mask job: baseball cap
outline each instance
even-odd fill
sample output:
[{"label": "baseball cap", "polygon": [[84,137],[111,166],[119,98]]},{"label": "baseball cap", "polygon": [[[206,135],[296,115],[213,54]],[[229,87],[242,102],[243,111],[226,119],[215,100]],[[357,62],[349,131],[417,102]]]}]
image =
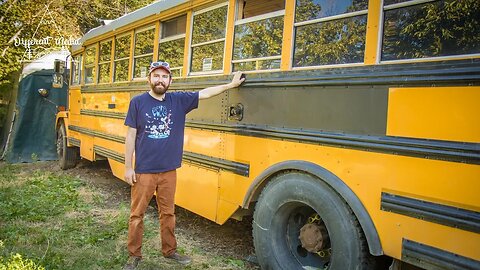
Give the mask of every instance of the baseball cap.
[{"label": "baseball cap", "polygon": [[168,62],[163,61],[160,61],[156,62],[152,62],[150,65],[149,70],[149,74],[153,71],[159,68],[161,68],[165,70],[170,74],[171,74],[170,66]]}]

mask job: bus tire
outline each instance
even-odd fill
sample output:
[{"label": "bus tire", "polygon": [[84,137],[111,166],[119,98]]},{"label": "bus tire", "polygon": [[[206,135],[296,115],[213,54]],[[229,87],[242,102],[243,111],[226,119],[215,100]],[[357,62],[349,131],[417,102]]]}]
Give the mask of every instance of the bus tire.
[{"label": "bus tire", "polygon": [[67,144],[66,128],[64,123],[62,121],[57,131],[57,138],[56,145],[60,168],[64,170],[75,167],[78,161],[79,157],[78,148],[76,147],[68,147]]},{"label": "bus tire", "polygon": [[329,269],[333,270],[356,269],[375,269],[375,258],[369,254],[367,243],[359,223],[350,208],[342,198],[324,182],[317,178],[308,174],[296,172],[290,172],[276,176],[263,190],[256,205],[254,214],[253,231],[254,244],[257,258],[262,269],[283,269],[287,270],[302,269]]}]

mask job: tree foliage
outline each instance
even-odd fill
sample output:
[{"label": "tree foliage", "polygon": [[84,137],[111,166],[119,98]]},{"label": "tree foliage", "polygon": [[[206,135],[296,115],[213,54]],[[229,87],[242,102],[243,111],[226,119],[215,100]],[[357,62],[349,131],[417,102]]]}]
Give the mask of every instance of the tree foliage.
[{"label": "tree foliage", "polygon": [[[22,59],[25,59],[26,53],[34,53],[38,55],[39,51],[46,53],[58,47],[54,38],[77,39],[91,29],[101,25],[103,19],[115,19],[127,13],[135,10],[154,1],[152,0],[61,0],[57,1],[47,0],[5,0],[0,2],[0,83],[5,82],[9,79],[11,73],[21,69],[22,65]],[[33,46],[36,51],[28,51],[26,47],[17,41],[23,40],[30,40],[35,39],[44,41],[50,37],[49,44],[41,44]]]},{"label": "tree foliage", "polygon": [[382,53],[382,60],[391,60],[467,54],[479,53],[480,35],[480,2],[477,0],[449,0],[445,1],[440,1],[398,9],[386,12],[385,19],[383,48]]},{"label": "tree foliage", "polygon": [[171,68],[181,68],[179,69],[172,69],[172,76],[176,77],[181,76],[183,66],[184,54],[185,42],[185,38],[178,38],[180,39],[171,40],[166,42],[160,43],[160,47],[158,55],[158,60],[161,60],[169,62]]},{"label": "tree foliage", "polygon": [[252,22],[236,26],[235,33],[234,52],[233,57],[235,60],[239,59],[254,58],[272,56],[276,56],[281,55],[283,27],[283,16]]},{"label": "tree foliage", "polygon": [[[294,61],[293,66],[309,66],[352,63],[363,62],[366,36],[367,15],[361,15],[340,19],[330,20],[323,22],[296,27]],[[322,6],[322,1],[304,0],[297,0],[296,22],[308,21],[314,19],[355,11],[367,9],[367,1],[363,0],[353,0],[349,6],[343,7],[339,7],[335,6],[336,2],[330,2]]]},{"label": "tree foliage", "polygon": [[[227,10],[227,5],[219,8],[199,14],[194,16],[194,21],[192,37],[192,44],[194,45],[217,40],[225,37]],[[194,47],[192,50],[192,62],[191,71],[195,72],[202,71],[209,71],[204,69],[204,60],[211,59],[211,68],[208,70],[220,70],[223,68],[224,42],[223,40],[215,43],[211,43]]]}]

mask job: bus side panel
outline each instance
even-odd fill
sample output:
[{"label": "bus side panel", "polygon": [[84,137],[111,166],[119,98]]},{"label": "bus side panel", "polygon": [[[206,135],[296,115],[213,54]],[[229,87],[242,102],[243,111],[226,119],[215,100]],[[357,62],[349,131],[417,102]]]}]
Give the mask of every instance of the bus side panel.
[{"label": "bus side panel", "polygon": [[273,164],[289,160],[303,160],[318,164],[333,173],[346,183],[358,197],[369,213],[377,229],[385,254],[400,259],[403,238],[434,246],[463,256],[480,259],[479,250],[472,247],[480,245],[480,234],[435,223],[411,217],[399,215],[381,210],[381,198],[382,192],[391,192],[429,201],[436,203],[479,212],[480,198],[477,193],[480,188],[480,166],[476,165],[432,160],[339,148],[267,139],[231,135],[227,140],[236,144],[228,143],[227,158],[234,160],[243,160],[248,159],[251,166],[251,174],[248,179],[238,176],[234,178],[235,182],[222,188],[232,188],[236,192],[220,191],[225,198],[241,206],[243,198],[237,194],[245,194],[249,186],[256,176]]},{"label": "bus side panel", "polygon": [[108,158],[108,161],[111,169],[114,176],[124,181],[125,177],[125,166],[123,162],[118,161],[111,158]]},{"label": "bus side panel", "polygon": [[[463,160],[461,156],[455,161],[446,161],[439,157],[432,159],[426,154],[417,154],[416,150],[428,152],[430,140],[417,140],[419,149],[409,152],[399,152],[388,147],[400,138],[387,136],[387,122],[401,104],[389,99],[389,87],[385,86],[315,87],[292,87],[287,90],[279,87],[242,88],[238,91],[230,91],[229,104],[241,103],[244,107],[243,120],[238,122],[230,121],[224,126],[229,127],[238,123],[242,127],[227,133],[225,139],[225,159],[249,164],[249,178],[238,175],[220,179],[221,196],[224,200],[241,205],[248,189],[255,178],[272,165],[289,160],[303,160],[317,164],[339,177],[355,193],[367,210],[377,229],[385,254],[401,260],[402,240],[406,239],[479,260],[480,252],[472,247],[480,245],[480,235],[475,232],[409,216],[392,213],[381,209],[382,193],[390,193],[428,202],[440,206],[455,207],[476,213],[480,210],[480,165]],[[471,95],[461,96],[451,100],[457,117],[466,119],[467,123],[474,127],[475,111],[469,104]],[[425,122],[436,117],[435,106],[427,102],[425,106],[433,106],[432,113],[418,117]],[[364,136],[373,140],[375,144],[363,143]],[[428,131],[431,126],[427,123],[422,127]],[[452,117],[446,117],[446,123],[452,123]],[[434,88],[441,94],[444,90],[440,88]],[[468,138],[459,136],[458,141]],[[448,94],[441,99],[449,99]],[[415,119],[412,114],[408,119]]]},{"label": "bus side panel", "polygon": [[216,220],[218,195],[218,172],[213,170],[191,165],[184,162],[181,169],[177,171],[177,187],[175,199],[175,203],[180,206],[200,215],[211,220]]},{"label": "bus side panel", "polygon": [[81,98],[80,89],[78,88],[71,88],[69,91],[69,100],[68,104],[69,106],[69,110],[70,114],[77,115],[81,114],[80,113],[81,105]]},{"label": "bus side panel", "polygon": [[478,122],[480,118],[480,106],[478,106],[480,99],[480,87],[435,87],[427,88],[423,87],[411,88],[391,88],[389,91],[389,101],[387,127],[387,135],[392,136],[410,137],[419,138],[466,142],[480,143],[480,126]]}]

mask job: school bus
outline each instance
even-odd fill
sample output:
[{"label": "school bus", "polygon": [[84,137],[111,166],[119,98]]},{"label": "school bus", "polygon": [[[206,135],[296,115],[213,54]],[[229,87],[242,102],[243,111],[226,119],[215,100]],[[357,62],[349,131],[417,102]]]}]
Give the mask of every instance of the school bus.
[{"label": "school bus", "polygon": [[383,261],[379,258],[390,258],[396,268],[407,265],[427,269],[480,269],[480,2],[476,0],[383,0],[264,0],[170,0],[159,1],[90,31],[71,50],[72,67],[70,77],[68,108],[58,113],[56,124],[60,166],[65,169],[74,166],[79,157],[91,161],[107,159],[114,175],[124,179],[124,142],[127,129],[124,122],[130,98],[148,90],[146,78],[151,61],[164,60],[170,63],[174,78],[170,91],[195,91],[230,81],[232,72],[242,71],[248,76],[245,83],[214,98],[201,101],[198,108],[187,115],[183,162],[178,174],[176,204],[219,224],[253,214],[253,233],[255,250],[260,266],[265,269],[373,269]]}]

